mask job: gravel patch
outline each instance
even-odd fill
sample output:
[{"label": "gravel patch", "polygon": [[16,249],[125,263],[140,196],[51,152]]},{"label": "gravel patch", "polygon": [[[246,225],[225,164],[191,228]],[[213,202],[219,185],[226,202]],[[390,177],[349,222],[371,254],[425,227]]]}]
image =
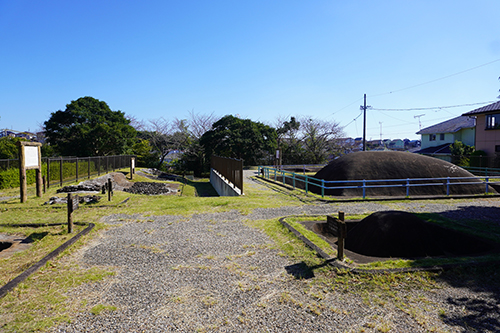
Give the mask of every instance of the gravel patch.
[{"label": "gravel patch", "polygon": [[[89,308],[99,304],[115,306],[117,311],[105,311],[95,316],[88,311],[80,313],[68,323],[52,328],[53,332],[308,332],[377,332],[390,330],[396,332],[423,332],[434,331],[463,332],[471,329],[483,332],[500,331],[499,291],[466,287],[443,282],[437,289],[403,290],[393,289],[402,303],[381,300],[379,304],[370,303],[361,295],[343,292],[339,289],[319,290],[307,279],[297,279],[286,271],[300,264],[281,254],[267,236],[259,230],[246,225],[244,221],[268,219],[297,214],[336,214],[339,210],[352,214],[398,209],[413,212],[438,212],[448,216],[472,218],[490,217],[493,223],[498,223],[500,199],[477,199],[440,202],[366,203],[334,203],[254,210],[251,214],[243,215],[235,211],[213,214],[198,214],[188,218],[179,216],[150,216],[115,214],[103,220],[114,225],[91,245],[76,254],[82,265],[108,267],[118,272],[115,276],[98,283],[85,284],[68,294],[68,299],[75,301],[87,300]],[[244,186],[258,186],[254,183],[247,182]]]}]

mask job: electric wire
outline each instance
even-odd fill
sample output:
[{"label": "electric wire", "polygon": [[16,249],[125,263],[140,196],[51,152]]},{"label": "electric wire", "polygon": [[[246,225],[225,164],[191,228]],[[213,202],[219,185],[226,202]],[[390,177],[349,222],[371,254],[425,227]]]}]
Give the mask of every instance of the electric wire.
[{"label": "electric wire", "polygon": [[486,66],[496,62],[500,61],[500,58],[468,69],[456,73],[445,76],[425,82],[411,86],[388,92],[369,96],[372,97],[376,97],[390,94],[410,89],[442,80],[448,78],[465,73],[466,72],[474,70],[478,68]]},{"label": "electric wire", "polygon": [[416,111],[429,110],[444,109],[462,107],[479,105],[490,104],[495,102],[493,101],[486,101],[488,102],[483,102],[464,104],[459,105],[443,106],[430,107],[418,108],[393,109],[373,108],[371,108],[371,110],[380,111],[399,112]]}]

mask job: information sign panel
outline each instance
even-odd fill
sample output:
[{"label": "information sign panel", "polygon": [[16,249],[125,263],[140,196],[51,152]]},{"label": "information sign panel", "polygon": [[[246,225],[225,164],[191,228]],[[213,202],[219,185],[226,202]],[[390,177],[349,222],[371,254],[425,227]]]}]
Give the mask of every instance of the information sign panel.
[{"label": "information sign panel", "polygon": [[25,160],[25,162],[24,167],[28,169],[31,168],[38,168],[39,166],[39,157],[38,152],[39,154],[39,148],[36,146],[24,146]]}]

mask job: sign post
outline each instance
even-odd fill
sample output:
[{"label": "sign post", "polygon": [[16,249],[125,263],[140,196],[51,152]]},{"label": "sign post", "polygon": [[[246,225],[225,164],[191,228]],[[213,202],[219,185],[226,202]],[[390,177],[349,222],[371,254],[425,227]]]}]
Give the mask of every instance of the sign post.
[{"label": "sign post", "polygon": [[130,178],[132,181],[133,177],[133,176],[135,172],[135,157],[131,157],[130,166]]},{"label": "sign post", "polygon": [[19,148],[19,160],[20,182],[20,199],[21,203],[25,203],[27,200],[27,189],[26,170],[32,169],[36,169],[36,194],[38,197],[42,197],[42,191],[43,187],[42,183],[41,166],[41,148],[42,144],[37,142],[19,141],[17,144]]}]

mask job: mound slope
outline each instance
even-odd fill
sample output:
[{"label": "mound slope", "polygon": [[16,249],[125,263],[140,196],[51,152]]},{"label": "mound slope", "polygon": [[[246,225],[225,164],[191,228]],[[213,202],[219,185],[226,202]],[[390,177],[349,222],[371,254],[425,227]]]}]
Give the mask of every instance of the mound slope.
[{"label": "mound slope", "polygon": [[492,250],[493,246],[483,240],[427,222],[410,213],[399,211],[385,211],[374,213],[365,218],[347,234],[345,245],[346,249],[363,255],[379,257],[389,257],[412,258],[432,256],[450,256],[478,254]]},{"label": "mound slope", "polygon": [[[475,177],[471,173],[451,163],[435,158],[406,152],[386,151],[370,151],[366,152],[358,152],[345,155],[336,159],[315,174],[315,178],[327,180],[367,180],[421,178],[471,177]],[[373,196],[406,196],[405,180],[400,182],[380,182],[372,185],[389,184],[393,185],[398,184],[402,186],[385,188],[366,188],[366,195]],[[477,182],[477,185],[450,185],[450,194],[478,194],[485,193],[485,187],[478,178],[477,180],[452,180],[453,183],[468,182]],[[438,186],[416,186],[410,188],[410,195],[441,195],[446,194],[446,185]],[[358,188],[342,189],[325,190],[325,194],[337,196],[358,196],[362,194],[362,189]],[[418,183],[441,183],[445,181],[425,180]],[[354,185],[346,183],[342,184],[326,184],[330,187]],[[319,193],[320,189],[313,185],[311,190]],[[490,186],[490,191],[495,192]]]}]

